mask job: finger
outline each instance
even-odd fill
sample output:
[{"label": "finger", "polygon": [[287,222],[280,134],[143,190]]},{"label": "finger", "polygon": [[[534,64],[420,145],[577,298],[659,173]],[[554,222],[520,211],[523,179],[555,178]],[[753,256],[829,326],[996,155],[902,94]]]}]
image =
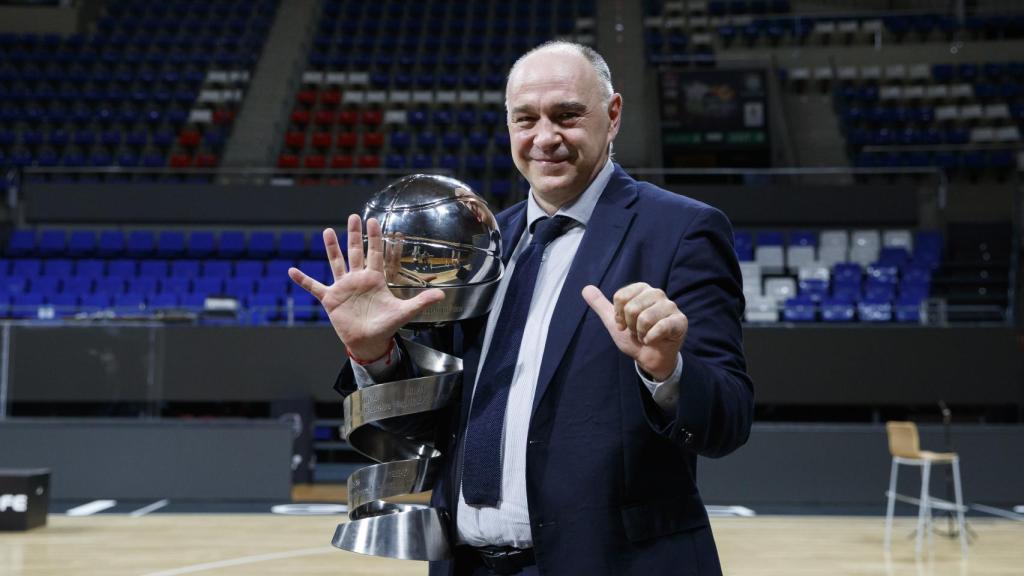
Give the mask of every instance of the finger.
[{"label": "finger", "polygon": [[346,272],[346,266],[336,233],[332,228],[328,228],[323,231],[323,239],[332,273],[335,281],[341,279]]},{"label": "finger", "polygon": [[315,297],[318,301],[322,301],[326,293],[327,289],[323,284],[305,274],[297,268],[292,267],[288,269],[288,274],[291,280]]},{"label": "finger", "polygon": [[347,225],[348,239],[349,270],[357,271],[362,269],[364,265],[363,246],[362,221],[358,215],[354,214],[349,216]]},{"label": "finger", "polygon": [[617,325],[615,309],[613,305],[596,286],[588,285],[582,291],[582,296],[589,306],[598,316],[608,331],[613,334],[623,329]]},{"label": "finger", "polygon": [[648,331],[643,341],[645,345],[657,346],[659,342],[672,342],[677,346],[681,346],[688,330],[688,318],[680,312],[674,315],[663,318]]},{"label": "finger", "polygon": [[383,258],[384,260],[382,231],[381,226],[378,220],[374,218],[369,218],[366,223],[368,242],[366,261],[367,269],[383,272]]},{"label": "finger", "polygon": [[614,315],[619,330],[624,330],[627,326],[625,320],[624,309],[625,305],[634,297],[645,289],[650,287],[645,283],[634,283],[621,288],[613,295],[614,309]]},{"label": "finger", "polygon": [[627,328],[636,335],[637,329],[636,323],[639,315],[647,309],[667,299],[663,291],[651,287],[647,287],[623,305],[623,310],[624,322]]},{"label": "finger", "polygon": [[637,316],[636,325],[636,331],[637,337],[641,342],[645,342],[645,337],[651,328],[664,318],[667,318],[679,312],[675,304],[666,298],[657,302],[645,309]]},{"label": "finger", "polygon": [[443,291],[437,288],[424,291],[412,298],[407,300],[403,300],[403,310],[406,322],[421,311],[430,306],[444,300],[445,296]]}]

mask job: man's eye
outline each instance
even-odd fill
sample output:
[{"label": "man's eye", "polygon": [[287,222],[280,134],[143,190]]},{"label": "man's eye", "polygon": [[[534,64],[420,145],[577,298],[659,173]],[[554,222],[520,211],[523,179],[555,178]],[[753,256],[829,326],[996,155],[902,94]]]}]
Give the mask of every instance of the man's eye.
[{"label": "man's eye", "polygon": [[558,115],[558,119],[560,122],[564,122],[573,120],[579,117],[579,114],[574,112],[566,112]]}]

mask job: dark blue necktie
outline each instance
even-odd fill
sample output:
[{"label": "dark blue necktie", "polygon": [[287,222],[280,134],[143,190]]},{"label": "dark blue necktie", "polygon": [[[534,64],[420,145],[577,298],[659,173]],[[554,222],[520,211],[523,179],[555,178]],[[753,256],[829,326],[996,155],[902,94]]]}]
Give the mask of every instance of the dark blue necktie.
[{"label": "dark blue necktie", "polygon": [[536,220],[531,241],[516,261],[512,277],[507,287],[499,317],[494,329],[485,362],[477,380],[466,434],[462,483],[463,494],[467,504],[478,506],[496,506],[500,499],[502,479],[502,436],[509,390],[515,370],[526,321],[545,247],[574,224],[576,220],[563,216]]}]

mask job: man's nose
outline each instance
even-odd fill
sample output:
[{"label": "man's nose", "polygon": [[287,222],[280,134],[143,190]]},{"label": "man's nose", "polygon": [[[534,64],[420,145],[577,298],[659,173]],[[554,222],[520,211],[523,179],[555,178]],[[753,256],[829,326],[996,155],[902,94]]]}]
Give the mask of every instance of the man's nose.
[{"label": "man's nose", "polygon": [[548,149],[559,146],[562,140],[558,125],[547,119],[541,119],[537,124],[537,133],[535,137],[535,144],[541,148]]}]

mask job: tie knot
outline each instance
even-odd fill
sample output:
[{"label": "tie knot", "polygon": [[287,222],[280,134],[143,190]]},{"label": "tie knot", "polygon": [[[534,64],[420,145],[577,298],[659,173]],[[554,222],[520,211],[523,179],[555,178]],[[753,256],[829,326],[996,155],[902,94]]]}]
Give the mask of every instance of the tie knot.
[{"label": "tie knot", "polygon": [[536,221],[533,226],[532,239],[532,243],[538,243],[544,246],[563,234],[577,222],[573,219],[566,216],[556,216],[553,218],[543,218]]}]

